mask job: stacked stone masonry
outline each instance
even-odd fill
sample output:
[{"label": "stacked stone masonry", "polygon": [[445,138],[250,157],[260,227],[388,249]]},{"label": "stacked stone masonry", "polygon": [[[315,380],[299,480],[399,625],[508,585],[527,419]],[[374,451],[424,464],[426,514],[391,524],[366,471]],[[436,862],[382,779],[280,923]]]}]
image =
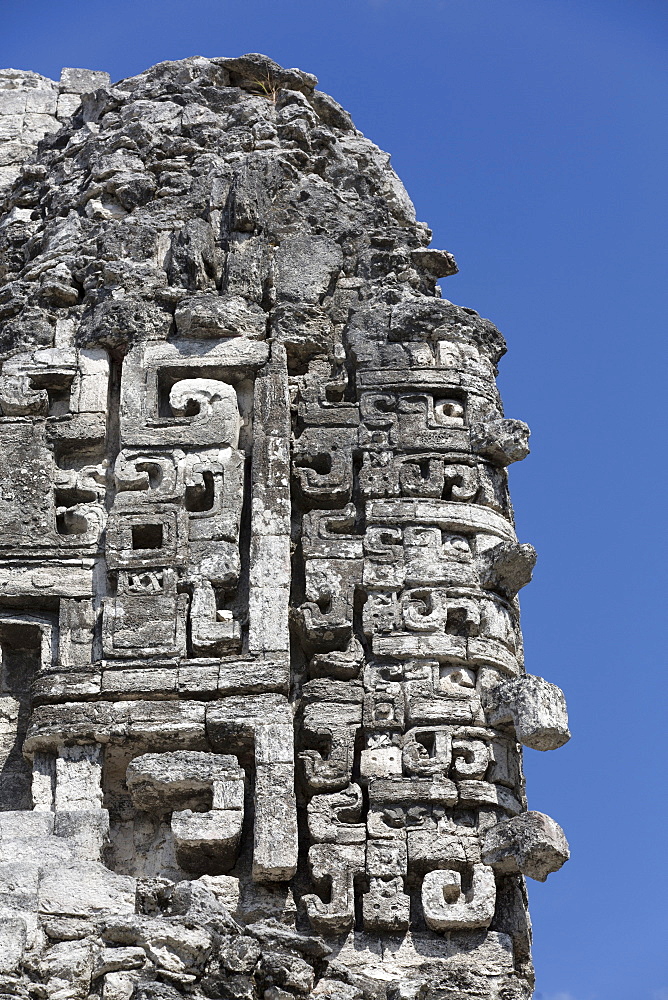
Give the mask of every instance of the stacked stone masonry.
[{"label": "stacked stone masonry", "polygon": [[504,416],[494,379],[505,341],[491,322],[442,298],[436,280],[457,272],[452,255],[436,249],[388,161],[309,74],[250,56],[168,62],[112,86],[107,74],[67,68],[58,84],[30,72],[0,71],[0,641],[0,989],[8,995],[39,1000],[179,1000],[181,996],[227,1000],[520,1000],[531,996],[533,979],[524,875],[542,881],[569,857],[563,831],[549,816],[526,810],[521,747],[552,750],[569,739],[564,697],[557,687],[524,671],[517,592],[531,579],[535,550],[516,539],[505,468],[527,454],[528,427]]}]

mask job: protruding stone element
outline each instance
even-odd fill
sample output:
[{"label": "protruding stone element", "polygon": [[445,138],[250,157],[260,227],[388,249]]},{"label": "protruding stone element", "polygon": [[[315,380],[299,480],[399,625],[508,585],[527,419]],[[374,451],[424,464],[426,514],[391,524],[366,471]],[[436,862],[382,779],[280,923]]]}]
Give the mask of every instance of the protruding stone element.
[{"label": "protruding stone element", "polygon": [[366,839],[366,828],[364,823],[355,822],[360,818],[363,806],[362,790],[358,785],[352,784],[338,793],[330,794],[314,795],[310,801],[307,809],[308,815],[309,834],[315,842],[350,843],[364,843]]},{"label": "protruding stone element", "polygon": [[316,884],[327,884],[327,892],[331,900],[326,903],[319,896],[312,894],[304,895],[304,901],[310,921],[314,928],[324,934],[339,934],[350,929],[354,920],[354,878],[363,873],[365,865],[365,849],[363,845],[352,845],[316,844],[309,850],[309,868]]},{"label": "protruding stone element", "polygon": [[140,808],[163,813],[172,812],[171,825],[178,861],[185,870],[214,874],[224,873],[234,864],[239,846],[244,814],[244,772],[234,757],[193,751],[178,751],[173,753],[144,755],[133,760],[127,768],[127,783],[135,804]]},{"label": "protruding stone element", "polygon": [[561,689],[540,677],[525,675],[515,679],[506,681],[486,691],[483,699],[488,723],[493,726],[513,724],[519,742],[528,747],[543,751],[559,748],[570,739],[566,702]]},{"label": "protruding stone element", "polygon": [[263,310],[257,305],[249,303],[239,296],[224,298],[211,293],[201,293],[195,296],[186,298],[178,305],[175,315],[177,330],[182,336],[192,338],[216,338],[234,336],[262,338],[266,331],[266,316]]},{"label": "protruding stone element", "polygon": [[102,71],[93,71],[88,69],[67,67],[62,69],[60,79],[60,89],[62,93],[81,94],[87,93],[103,87],[109,87],[111,82],[109,73]]},{"label": "protruding stone element", "polygon": [[464,877],[460,872],[448,869],[441,869],[430,872],[425,875],[422,887],[422,902],[425,920],[430,928],[440,932],[489,926],[494,915],[496,895],[496,887],[493,869],[484,864],[476,864],[472,868],[470,885],[468,889],[463,888]]},{"label": "protruding stone element", "polygon": [[525,458],[529,453],[528,439],[530,434],[529,427],[523,421],[507,419],[495,418],[475,424],[471,427],[471,443],[474,450],[500,466],[505,466]]},{"label": "protruding stone element", "polygon": [[563,831],[555,821],[545,814],[533,810],[503,821],[486,831],[482,845],[482,858],[485,863],[492,866],[499,872],[520,873],[533,879],[543,882],[550,873],[558,871],[570,857],[569,847]]},{"label": "protruding stone element", "polygon": [[243,808],[234,809],[215,809],[204,812],[194,812],[190,810],[177,811],[172,815],[171,826],[176,848],[176,856],[179,863],[185,870],[216,874],[225,872],[233,866],[238,851],[243,823]]},{"label": "protruding stone element", "polygon": [[411,259],[414,265],[425,270],[436,278],[440,278],[452,275],[458,273],[458,267],[454,257],[451,253],[431,248],[423,248],[411,251]]},{"label": "protruding stone element", "polygon": [[484,552],[481,557],[481,577],[484,585],[500,590],[504,595],[513,598],[519,590],[530,582],[537,557],[535,549],[529,544],[517,544],[513,542],[502,542]]},{"label": "protruding stone element", "polygon": [[371,877],[369,890],[363,897],[363,920],[365,929],[372,932],[383,932],[394,934],[405,932],[410,924],[410,896],[403,891],[403,879],[399,877],[385,878]]}]

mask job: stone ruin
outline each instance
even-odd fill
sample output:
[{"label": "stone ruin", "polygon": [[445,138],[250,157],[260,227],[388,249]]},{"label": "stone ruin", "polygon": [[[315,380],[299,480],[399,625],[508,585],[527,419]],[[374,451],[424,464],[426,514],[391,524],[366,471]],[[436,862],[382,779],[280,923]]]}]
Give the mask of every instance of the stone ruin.
[{"label": "stone ruin", "polygon": [[166,62],[112,86],[106,74],[67,68],[58,84],[26,71],[0,70],[0,641],[2,648],[0,815],[0,993],[37,1000],[228,1000],[518,1000],[532,996],[533,979],[524,875],[542,881],[569,857],[565,835],[550,817],[527,810],[520,745],[548,751],[569,739],[564,697],[557,687],[524,671],[517,591],[530,580],[536,552],[516,539],[505,467],[527,455],[528,426],[504,417],[494,379],[505,341],[491,322],[442,298],[436,280],[457,272],[451,254],[434,249],[388,159],[307,73],[251,56]]}]

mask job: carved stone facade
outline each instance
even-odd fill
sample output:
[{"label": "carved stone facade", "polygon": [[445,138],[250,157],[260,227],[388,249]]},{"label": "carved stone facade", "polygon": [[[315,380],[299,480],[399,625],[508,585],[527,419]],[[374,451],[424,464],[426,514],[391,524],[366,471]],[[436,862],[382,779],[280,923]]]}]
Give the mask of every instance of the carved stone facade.
[{"label": "carved stone facade", "polygon": [[505,467],[527,455],[528,427],[504,416],[494,379],[505,341],[489,321],[442,298],[436,279],[456,272],[452,256],[434,249],[386,155],[356,131],[347,113],[301,71],[283,69],[264,56],[167,62],[111,87],[105,75],[66,70],[60,87],[28,73],[0,72],[0,122],[24,116],[40,94],[53,112],[70,86],[61,121],[39,121],[22,146],[5,130],[6,189],[0,222],[0,642],[2,649],[0,812],[0,984],[4,993],[41,1000],[178,1000],[181,996],[265,1000],[312,996],[326,1000],[521,1000],[533,992],[524,875],[543,880],[569,857],[563,832],[549,816],[527,810],[520,746],[552,750],[570,737],[560,689],[524,670],[517,593],[530,579],[536,553],[515,537]]}]

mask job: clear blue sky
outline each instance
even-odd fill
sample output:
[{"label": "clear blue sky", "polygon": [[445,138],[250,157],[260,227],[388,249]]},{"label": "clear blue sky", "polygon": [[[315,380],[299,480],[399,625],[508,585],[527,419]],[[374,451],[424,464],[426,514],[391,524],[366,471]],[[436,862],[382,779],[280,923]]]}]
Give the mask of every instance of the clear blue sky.
[{"label": "clear blue sky", "polygon": [[319,75],[321,86],[350,110],[358,127],[388,152],[439,247],[455,252],[462,273],[442,282],[444,296],[493,318],[510,342],[500,378],[508,415],[526,419],[533,428],[532,455],[510,473],[520,537],[535,544],[540,554],[535,579],[522,598],[528,669],[560,684],[568,694],[574,737],[566,748],[549,754],[527,751],[530,806],[553,814],[569,835],[574,857],[560,873],[531,888],[538,998],[545,1000],[668,1000],[665,753],[666,707],[663,570],[665,466],[666,297],[668,38],[668,0],[128,0],[0,0],[0,64],[57,76],[62,65],[107,69],[114,78],[132,75],[161,60],[259,51]]}]

